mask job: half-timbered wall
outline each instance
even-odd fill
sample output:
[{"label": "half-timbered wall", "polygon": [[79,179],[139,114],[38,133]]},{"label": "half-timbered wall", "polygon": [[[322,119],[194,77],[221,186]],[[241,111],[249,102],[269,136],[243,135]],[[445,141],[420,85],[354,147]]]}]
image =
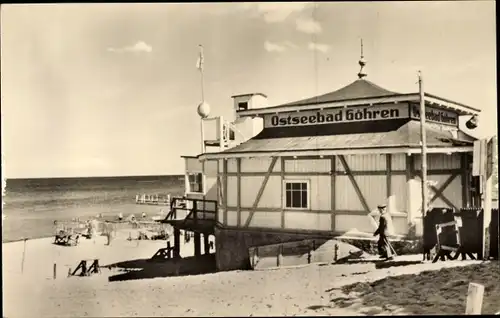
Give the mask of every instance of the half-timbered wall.
[{"label": "half-timbered wall", "polygon": [[[216,165],[214,160],[210,174],[218,172],[219,178],[212,183],[218,187],[212,191],[219,201],[218,222],[230,227],[267,228],[271,229],[325,231],[340,233],[353,229],[367,232],[373,231],[373,225],[366,215],[382,203],[387,203],[396,233],[405,234],[408,230],[408,224],[412,222],[421,223],[419,219],[421,215],[420,160],[419,155],[393,154],[365,154],[328,157],[268,158],[258,158],[220,159]],[[432,207],[460,207],[466,203],[467,192],[470,187],[466,182],[468,172],[464,154],[428,154],[428,180],[436,181],[436,185],[431,189],[429,199]],[[305,210],[284,209],[284,180],[296,180],[307,181],[309,185],[310,207]],[[191,161],[188,166],[192,169],[198,169],[197,163]]]},{"label": "half-timbered wall", "polygon": [[[254,158],[222,159],[219,163],[219,173],[221,212],[218,220],[226,226],[235,227],[264,228],[291,230],[331,231],[339,233],[355,228],[361,231],[374,231],[373,226],[367,216],[369,212],[374,210],[378,204],[388,202],[397,233],[405,233],[407,229],[407,217],[406,154],[382,155],[366,154],[354,156],[279,158]],[[284,209],[284,180],[308,181],[310,207],[305,210]],[[224,173],[224,162],[227,162],[227,173]],[[392,174],[387,170],[395,170]],[[392,199],[388,199],[388,192]]]},{"label": "half-timbered wall", "polygon": [[[467,197],[470,186],[467,182],[469,173],[466,161],[467,156],[462,153],[455,153],[451,154],[428,154],[427,157],[428,180],[435,182],[429,193],[429,207],[434,207],[453,208],[458,209],[467,205]],[[409,195],[409,221],[415,222],[418,226],[421,222],[421,206],[422,202],[421,197],[421,155],[412,155],[409,159],[408,168],[411,170],[410,175],[408,197]]]},{"label": "half-timbered wall", "polygon": [[217,200],[217,177],[218,173],[217,168],[217,160],[208,160],[203,162],[203,168],[205,179],[205,200]]}]

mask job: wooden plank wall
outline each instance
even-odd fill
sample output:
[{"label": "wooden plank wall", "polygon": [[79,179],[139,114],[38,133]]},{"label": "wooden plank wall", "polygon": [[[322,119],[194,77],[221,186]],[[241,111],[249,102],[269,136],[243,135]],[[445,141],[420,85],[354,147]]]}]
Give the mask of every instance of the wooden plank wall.
[{"label": "wooden plank wall", "polygon": [[[227,160],[228,175],[223,174],[219,177],[227,176],[227,207],[225,225],[232,227],[244,227],[246,223],[250,228],[262,228],[344,232],[353,228],[363,231],[372,231],[373,229],[366,215],[379,204],[387,201],[388,193],[394,196],[395,225],[397,233],[404,233],[407,229],[406,199],[407,195],[406,176],[406,155],[388,155],[344,156],[344,162],[337,157],[316,157],[284,158],[277,160],[267,179],[266,184],[256,208],[251,208],[263,183],[272,160],[271,158],[244,158]],[[307,180],[310,185],[310,208],[306,210],[283,210],[283,180]],[[390,174],[386,173],[388,165],[395,171]],[[248,218],[253,210],[253,216],[249,222]],[[351,171],[352,179],[347,174],[347,170]]]}]

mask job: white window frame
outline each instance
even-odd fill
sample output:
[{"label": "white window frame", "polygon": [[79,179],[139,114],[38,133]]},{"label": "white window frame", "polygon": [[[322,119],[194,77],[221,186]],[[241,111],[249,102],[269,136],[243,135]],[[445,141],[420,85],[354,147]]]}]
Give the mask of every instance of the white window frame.
[{"label": "white window frame", "polygon": [[[192,194],[205,195],[206,193],[206,178],[205,174],[201,171],[188,171],[190,172],[186,172],[185,178],[187,179],[186,184],[188,187],[186,194]],[[190,175],[198,175],[196,174],[201,174],[202,185],[201,188],[201,192],[192,191],[191,186]]]},{"label": "white window frame", "polygon": [[[282,205],[283,203],[283,209],[288,210],[310,210],[311,208],[311,185],[310,180],[306,179],[287,179],[283,180],[283,200]],[[286,185],[289,184],[293,184],[295,183],[306,183],[307,187],[307,207],[303,208],[303,207],[298,208],[296,207],[287,207],[286,202],[287,194]]]}]

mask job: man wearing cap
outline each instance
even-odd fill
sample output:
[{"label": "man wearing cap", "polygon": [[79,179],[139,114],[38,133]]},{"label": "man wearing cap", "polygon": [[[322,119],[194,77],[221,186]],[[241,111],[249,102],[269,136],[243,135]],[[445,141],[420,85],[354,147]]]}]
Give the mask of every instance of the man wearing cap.
[{"label": "man wearing cap", "polygon": [[388,259],[392,259],[393,258],[390,246],[389,247],[387,239],[388,229],[388,223],[386,209],[386,204],[382,204],[377,207],[380,213],[379,225],[377,229],[374,233],[374,236],[379,235],[378,244],[377,243],[378,250],[380,257]]}]

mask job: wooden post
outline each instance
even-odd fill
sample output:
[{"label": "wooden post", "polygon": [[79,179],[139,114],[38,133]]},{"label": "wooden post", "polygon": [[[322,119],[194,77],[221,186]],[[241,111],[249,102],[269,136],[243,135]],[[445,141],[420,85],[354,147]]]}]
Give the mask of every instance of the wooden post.
[{"label": "wooden post", "polygon": [[466,310],[465,314],[470,315],[481,314],[484,290],[484,286],[480,284],[474,283],[470,283],[469,286],[467,296]]},{"label": "wooden post", "polygon": [[253,261],[253,268],[255,268],[258,262],[258,251],[259,247],[255,247],[254,250],[252,261]]},{"label": "wooden post", "polygon": [[170,241],[168,241],[167,244],[167,255],[168,255],[167,257],[168,259],[172,258],[172,251]]},{"label": "wooden post", "polygon": [[284,229],[285,227],[285,214],[284,207],[286,206],[286,202],[285,197],[286,196],[285,189],[285,183],[284,185],[285,179],[285,168],[286,162],[284,157],[280,157],[280,185],[281,189],[280,194],[280,200],[282,208],[281,209],[281,228]]},{"label": "wooden post", "polygon": [[421,157],[421,185],[422,205],[421,209],[422,217],[422,223],[426,214],[428,198],[427,185],[427,160],[426,131],[425,126],[426,122],[425,99],[422,76],[419,70],[419,83],[420,105],[420,117]]},{"label": "wooden post", "polygon": [[[195,257],[197,257],[201,255],[201,236],[199,232],[195,232],[194,235],[194,251]],[[198,201],[193,201],[193,207],[192,211],[194,219],[195,224],[197,224],[198,219],[197,202]]]},{"label": "wooden post", "polygon": [[253,270],[255,267],[255,249],[258,247],[254,247],[256,248],[252,249],[252,255],[250,260],[251,262],[251,266]]},{"label": "wooden post", "polygon": [[194,253],[196,257],[200,256],[201,254],[201,236],[199,232],[194,232]]},{"label": "wooden post", "polygon": [[332,156],[331,159],[330,163],[331,167],[331,175],[330,179],[331,193],[331,231],[335,232],[336,228],[336,216],[334,211],[336,210],[336,160],[336,156]]},{"label": "wooden post", "polygon": [[24,269],[24,262],[25,258],[26,246],[27,239],[25,237],[24,242],[23,251],[22,258],[21,269],[21,273],[23,273]]},{"label": "wooden post", "polygon": [[173,257],[176,258],[180,257],[180,231],[178,228],[174,228],[174,240],[173,253]]},{"label": "wooden post", "polygon": [[277,259],[277,267],[280,267],[281,266],[283,262],[283,258],[282,254],[283,250],[283,246],[281,243],[278,248]]},{"label": "wooden post", "polygon": [[53,278],[55,281],[57,274],[57,266],[55,262],[53,265]]},{"label": "wooden post", "polygon": [[210,252],[209,235],[206,233],[203,234],[204,244],[204,249],[205,255],[209,255],[210,253]]}]

